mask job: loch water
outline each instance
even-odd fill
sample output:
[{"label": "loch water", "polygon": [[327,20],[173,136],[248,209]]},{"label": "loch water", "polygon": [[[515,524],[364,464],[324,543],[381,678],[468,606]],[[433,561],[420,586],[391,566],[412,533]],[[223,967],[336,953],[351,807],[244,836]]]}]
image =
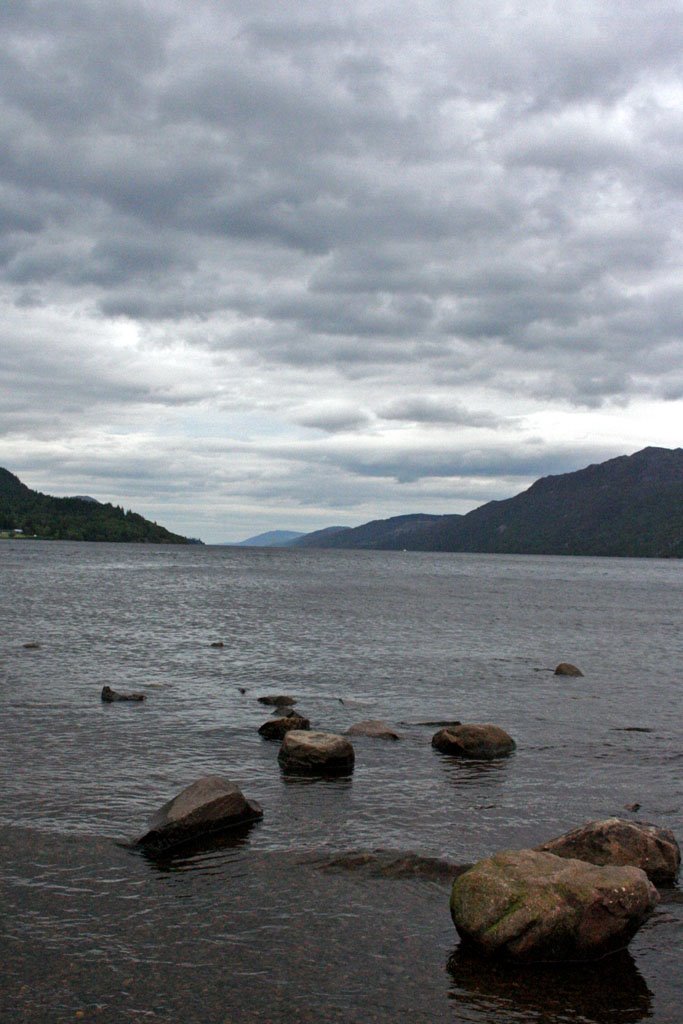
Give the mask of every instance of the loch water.
[{"label": "loch water", "polygon": [[[416,1021],[470,1024],[683,1022],[683,894],[674,885],[625,953],[593,965],[509,972],[464,958],[448,913],[448,884],[427,870],[406,876],[380,867],[394,853],[467,864],[501,849],[532,846],[588,819],[617,815],[660,824],[683,838],[683,738],[680,666],[683,655],[683,568],[680,561],[153,546],[14,541],[0,545],[0,886],[3,904],[0,947],[7,978],[0,1000],[2,1019],[37,1021],[325,1022]],[[141,832],[150,813],[195,778],[209,774],[227,775],[264,806],[264,820],[241,835],[156,865],[118,845]],[[272,693],[293,694],[314,728],[341,732],[360,719],[387,719],[403,736],[398,743],[355,738],[356,767],[350,778],[313,779],[284,775],[277,763],[278,745],[261,740],[256,729],[270,714],[255,698]],[[493,762],[463,762],[436,753],[429,741],[441,719],[498,723],[518,741],[513,757]],[[102,685],[147,696],[142,704],[102,704]],[[584,678],[556,678],[551,669],[562,660],[580,665]],[[365,860],[340,854],[390,851]]]}]

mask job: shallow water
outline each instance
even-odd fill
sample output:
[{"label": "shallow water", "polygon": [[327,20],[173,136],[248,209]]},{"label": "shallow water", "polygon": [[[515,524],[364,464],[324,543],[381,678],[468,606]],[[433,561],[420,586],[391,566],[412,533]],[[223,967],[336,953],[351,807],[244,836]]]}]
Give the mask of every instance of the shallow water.
[{"label": "shallow water", "polygon": [[[683,835],[683,754],[678,673],[683,579],[679,562],[563,558],[8,542],[0,545],[0,731],[0,819],[6,834],[3,887],[13,911],[4,932],[18,980],[36,951],[72,948],[75,958],[99,969],[79,972],[79,987],[58,1011],[71,1020],[79,991],[86,1011],[130,1021],[153,1011],[159,1019],[194,1019],[193,1003],[141,989],[136,997],[116,996],[116,955],[124,963],[202,964],[220,990],[222,957],[242,964],[227,988],[228,1020],[279,1020],[292,978],[299,1020],[445,1020],[457,1022],[680,1021],[683,913],[676,888],[632,943],[630,958],[601,972],[601,983],[514,981],[460,959],[443,881],[376,878],[365,872],[322,872],[300,854],[388,848],[465,863],[506,847],[533,845],[584,820],[615,814],[657,822]],[[150,812],[194,778],[209,773],[228,775],[264,806],[265,819],[235,843],[181,857],[164,872],[96,837],[130,838],[142,829]],[[278,745],[261,740],[256,730],[269,714],[255,696],[291,692],[314,727],[341,731],[361,718],[384,718],[399,725],[399,744],[358,738],[352,779],[310,780],[284,775],[277,764]],[[517,753],[500,763],[461,763],[431,750],[432,727],[417,723],[445,718],[498,722],[517,739]],[[239,995],[251,974],[283,989],[267,1006]],[[144,704],[101,704],[99,692],[103,685],[146,693]],[[241,909],[226,933],[214,920],[224,900],[232,908],[238,891]],[[584,679],[555,678],[550,669],[564,659],[581,665]],[[38,980],[32,974],[26,1020],[39,1020]],[[110,994],[96,1011],[98,984]],[[206,1009],[196,1020],[224,1020]],[[623,809],[632,801],[642,805],[636,816]]]}]

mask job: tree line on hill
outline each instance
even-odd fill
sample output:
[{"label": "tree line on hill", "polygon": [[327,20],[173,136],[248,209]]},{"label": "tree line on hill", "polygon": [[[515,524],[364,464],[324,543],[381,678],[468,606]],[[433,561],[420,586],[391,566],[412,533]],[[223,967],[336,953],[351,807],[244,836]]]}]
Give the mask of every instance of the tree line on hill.
[{"label": "tree line on hill", "polygon": [[114,505],[82,497],[53,497],[30,489],[8,470],[0,468],[0,534],[56,540],[134,542],[144,543],[185,544],[196,542],[171,532],[138,514]]}]

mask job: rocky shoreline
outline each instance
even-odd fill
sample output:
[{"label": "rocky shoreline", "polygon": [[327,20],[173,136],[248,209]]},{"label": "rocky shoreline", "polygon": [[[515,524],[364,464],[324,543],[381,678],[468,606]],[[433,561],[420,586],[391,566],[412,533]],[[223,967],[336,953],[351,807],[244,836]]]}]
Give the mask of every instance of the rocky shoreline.
[{"label": "rocky shoreline", "polygon": [[0,880],[6,912],[0,942],[6,981],[0,999],[0,1018],[33,1024],[55,1024],[76,1020],[123,1024],[145,1020],[155,1022],[270,1024],[351,1024],[361,1020],[381,1024],[403,1020],[434,1024],[462,1019],[488,1024],[520,1021],[519,1012],[576,1015],[596,1024],[629,1024],[647,1018],[651,1024],[677,1024],[682,991],[674,945],[683,928],[683,901],[678,888],[664,888],[659,908],[633,941],[632,953],[619,953],[598,963],[552,969],[552,984],[544,967],[515,972],[468,956],[457,941],[447,910],[449,885],[466,866],[399,850],[254,852],[244,836],[229,837],[164,864],[133,855],[110,839],[54,835],[10,828],[3,837]]}]

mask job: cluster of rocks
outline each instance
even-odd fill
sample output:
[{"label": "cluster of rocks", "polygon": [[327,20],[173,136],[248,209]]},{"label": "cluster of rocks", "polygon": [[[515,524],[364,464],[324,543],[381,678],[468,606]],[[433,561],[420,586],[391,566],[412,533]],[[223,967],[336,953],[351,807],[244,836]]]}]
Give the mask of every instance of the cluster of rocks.
[{"label": "cluster of rocks", "polygon": [[532,849],[503,851],[474,865],[455,880],[451,895],[451,916],[464,944],[486,955],[521,961],[560,961],[596,959],[625,946],[656,907],[659,897],[653,882],[673,883],[680,868],[681,853],[672,832],[649,824],[612,818],[587,824]]},{"label": "cluster of rocks", "polygon": [[[464,947],[489,957],[522,962],[591,960],[625,947],[656,907],[659,897],[655,885],[673,883],[680,869],[681,852],[672,832],[647,823],[611,818],[590,822],[531,849],[502,851],[458,872],[451,890],[450,913]],[[213,775],[193,783],[157,811],[135,844],[151,856],[161,856],[187,843],[253,823],[264,816],[260,804],[246,798],[234,782]],[[401,735],[388,723],[369,719],[352,725],[343,735],[311,729],[310,719],[292,709],[297,700],[288,694],[258,697],[260,704],[274,707],[277,717],[263,723],[257,732],[265,739],[280,741],[278,760],[284,771],[318,774],[348,774],[354,769],[355,751],[349,737],[361,736],[397,742]],[[433,749],[451,756],[485,761],[506,757],[517,748],[514,739],[498,725],[450,721],[419,724],[441,726],[431,739]],[[119,694],[104,686],[102,700],[143,700],[142,694]],[[584,675],[576,666],[561,662],[554,674],[572,677]]]}]

